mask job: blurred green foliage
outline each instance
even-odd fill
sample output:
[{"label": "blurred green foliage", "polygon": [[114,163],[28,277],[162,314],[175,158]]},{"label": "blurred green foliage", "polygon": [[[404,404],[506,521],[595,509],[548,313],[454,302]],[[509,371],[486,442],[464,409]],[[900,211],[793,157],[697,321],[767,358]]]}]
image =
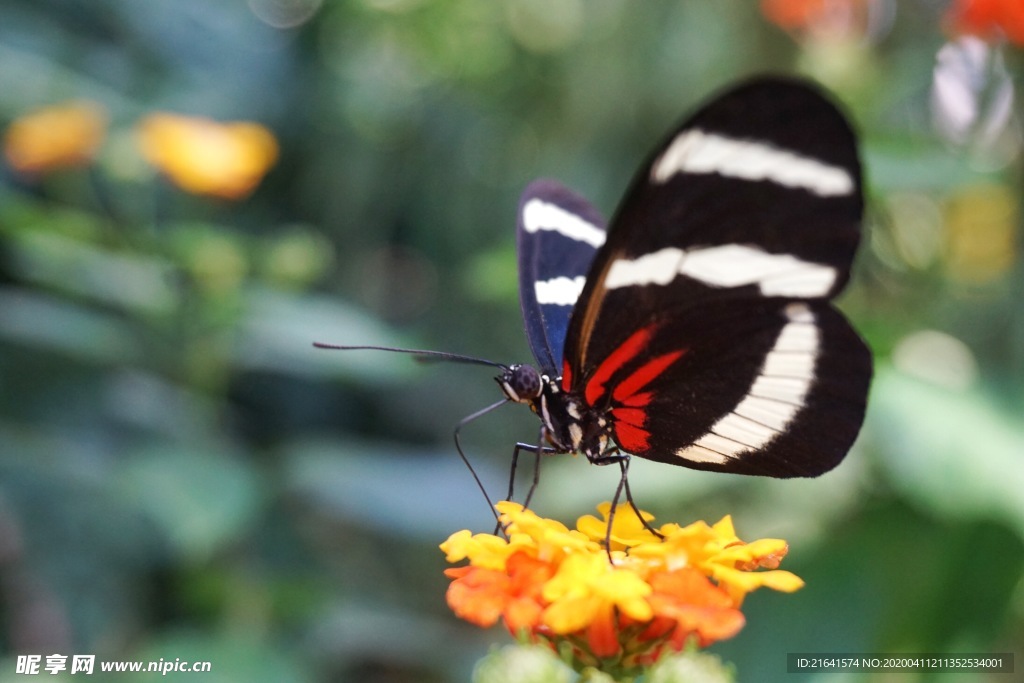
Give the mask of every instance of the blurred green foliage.
[{"label": "blurred green foliage", "polygon": [[[422,366],[389,354],[314,351],[312,341],[445,349],[508,361],[529,360],[516,300],[513,230],[517,192],[536,175],[558,177],[610,213],[640,158],[689,107],[733,79],[765,70],[810,75],[834,90],[862,131],[871,208],[855,279],[841,303],[877,352],[877,374],[864,436],[841,468],[815,481],[759,481],[634,463],[632,491],[662,521],[714,520],[731,512],[741,537],[779,536],[792,543],[787,566],[808,582],[795,596],[755,595],[747,601],[748,626],[736,639],[713,648],[747,681],[785,681],[786,652],[1008,652],[1024,643],[1024,278],[1020,257],[1022,172],[1020,107],[1001,120],[986,96],[978,100],[998,134],[939,135],[930,91],[944,34],[940,2],[868,2],[880,16],[841,35],[779,29],[748,1],[508,0],[258,0],[205,3],[198,0],[0,0],[0,122],[8,123],[35,108],[70,99],[92,99],[110,112],[108,137],[93,165],[28,178],[7,167],[0,181],[0,617],[0,681],[14,680],[16,653],[95,653],[102,659],[210,660],[213,673],[180,676],[208,681],[457,681],[503,634],[478,632],[447,613],[439,542],[458,528],[488,529],[489,513],[450,443],[456,420],[498,397],[487,373],[477,368]],[[136,152],[132,126],[144,114],[162,110],[264,124],[279,139],[281,159],[250,199],[231,202],[188,196],[153,173]],[[570,522],[612,495],[616,474],[566,457],[546,461],[537,509]],[[534,418],[510,407],[466,430],[467,445],[491,493],[502,490],[511,443],[537,434]],[[1022,81],[1021,47],[1004,46],[980,79],[983,90]],[[982,679],[944,674],[945,682]]]}]

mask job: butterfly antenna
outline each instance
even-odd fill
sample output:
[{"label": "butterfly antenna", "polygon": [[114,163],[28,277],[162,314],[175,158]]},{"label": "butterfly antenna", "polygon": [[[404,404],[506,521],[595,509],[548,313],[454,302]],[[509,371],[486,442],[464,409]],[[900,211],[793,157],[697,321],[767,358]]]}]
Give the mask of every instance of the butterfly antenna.
[{"label": "butterfly antenna", "polygon": [[346,345],[338,345],[319,342],[314,342],[313,347],[332,350],[373,350],[409,354],[414,356],[417,361],[424,362],[451,362],[481,365],[508,370],[508,365],[489,360],[455,353],[428,350],[408,349],[380,346]]}]

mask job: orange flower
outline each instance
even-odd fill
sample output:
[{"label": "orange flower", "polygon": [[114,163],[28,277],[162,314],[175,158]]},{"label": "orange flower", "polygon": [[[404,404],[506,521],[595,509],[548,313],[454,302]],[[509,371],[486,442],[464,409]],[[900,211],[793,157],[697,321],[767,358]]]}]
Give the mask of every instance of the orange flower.
[{"label": "orange flower", "polygon": [[264,127],[250,122],[222,123],[207,119],[162,113],[157,113],[144,118],[138,125],[137,133],[143,156],[182,189],[190,193],[215,196],[228,199],[238,199],[250,193],[277,159],[278,145],[272,133]]},{"label": "orange flower", "polygon": [[762,13],[772,22],[784,29],[796,29],[805,28],[819,21],[826,11],[827,0],[762,0],[761,5]]},{"label": "orange flower", "polygon": [[816,34],[824,38],[834,39],[839,36],[861,35],[868,29],[870,5],[879,0],[761,0],[761,12],[767,19],[781,28],[796,33],[807,33]]},{"label": "orange flower", "polygon": [[[578,663],[621,673],[655,662],[665,651],[678,651],[691,641],[703,647],[736,634],[745,625],[740,606],[746,593],[763,586],[789,592],[804,584],[791,573],[776,569],[787,549],[784,541],[769,538],[746,544],[736,536],[729,516],[712,526],[700,521],[685,527],[669,523],[657,529],[662,537],[650,532],[629,505],[617,509],[611,529],[612,549],[610,556],[603,547],[612,505],[599,505],[600,519],[590,515],[579,518],[576,530],[540,517],[517,504],[503,501],[497,505],[506,536],[456,532],[441,547],[450,562],[468,560],[470,565],[445,571],[452,580],[447,593],[448,604],[459,617],[486,628],[501,619],[512,632],[571,651]],[[641,511],[642,518],[649,523],[654,517]]]},{"label": "orange flower", "polygon": [[988,40],[1004,37],[1011,42],[1019,46],[1024,46],[1024,3],[1020,0],[955,0],[946,16],[947,22],[955,33],[975,35]]},{"label": "orange flower", "polygon": [[671,635],[671,641],[676,650],[681,649],[691,636],[695,636],[699,645],[704,647],[719,640],[731,638],[742,628],[745,622],[744,617],[727,592],[715,585],[698,571],[692,568],[684,568],[671,572],[660,572],[651,578],[653,593],[650,599],[652,606],[660,616],[674,620],[674,629]]},{"label": "orange flower", "polygon": [[552,574],[550,566],[520,551],[508,558],[505,571],[471,566],[449,569],[444,574],[454,579],[448,588],[447,601],[457,616],[482,627],[490,627],[501,617],[510,631],[514,634],[524,629],[529,630],[537,626],[543,608],[540,596],[543,587]]},{"label": "orange flower", "polygon": [[39,174],[57,169],[84,165],[91,161],[105,138],[107,121],[106,112],[98,105],[91,102],[72,102],[41,109],[15,120],[7,129],[4,141],[5,154],[11,166],[18,171],[27,174]]}]

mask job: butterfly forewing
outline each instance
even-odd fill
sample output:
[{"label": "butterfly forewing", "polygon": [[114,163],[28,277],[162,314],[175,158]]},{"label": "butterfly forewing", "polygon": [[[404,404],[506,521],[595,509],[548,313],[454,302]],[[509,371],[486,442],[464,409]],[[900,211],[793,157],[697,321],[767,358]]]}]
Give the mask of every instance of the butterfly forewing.
[{"label": "butterfly forewing", "polygon": [[582,289],[595,254],[605,240],[605,219],[585,199],[553,180],[538,180],[530,184],[521,195],[518,214],[517,241],[521,304],[530,348],[542,370],[552,376],[558,374],[570,315]]},{"label": "butterfly forewing", "polygon": [[828,302],[846,283],[859,236],[862,207],[861,177],[854,135],[840,112],[813,88],[785,80],[761,79],[730,91],[699,110],[669,137],[644,164],[612,221],[607,240],[596,255],[570,323],[565,346],[564,389],[582,396],[591,408],[610,410],[615,440],[624,451],[648,458],[692,467],[774,476],[813,476],[831,468],[844,456],[862,423],[871,357],[858,336]]}]

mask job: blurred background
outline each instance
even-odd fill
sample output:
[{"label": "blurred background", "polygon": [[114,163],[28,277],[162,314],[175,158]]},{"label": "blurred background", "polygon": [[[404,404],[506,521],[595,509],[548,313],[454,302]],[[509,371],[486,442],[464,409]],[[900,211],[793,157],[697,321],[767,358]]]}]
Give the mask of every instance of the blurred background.
[{"label": "blurred background", "polygon": [[[1017,652],[1017,674],[990,680],[1024,680],[1024,269],[1021,263],[1022,133],[1018,90],[1024,70],[1024,10],[1018,0],[745,0],[629,2],[625,0],[230,0],[0,0],[0,117],[5,145],[0,204],[0,681],[14,680],[17,653],[96,654],[99,659],[212,661],[203,681],[463,681],[491,643],[511,641],[500,629],[484,632],[455,620],[445,605],[441,541],[458,529],[490,530],[493,518],[451,445],[457,420],[500,398],[489,371],[474,366],[428,365],[385,353],[314,350],[312,341],[443,349],[508,362],[530,361],[517,302],[514,232],[517,193],[536,176],[558,177],[610,214],[639,162],[690,107],[736,79],[764,71],[804,75],[823,83],[845,106],[862,135],[870,208],[853,282],[839,302],[876,352],[877,368],[865,430],[843,466],[816,481],[768,481],[704,473],[635,461],[630,476],[637,501],[664,522],[733,517],[741,538],[782,537],[792,546],[784,565],[808,582],[793,596],[761,592],[747,599],[747,628],[712,650],[737,665],[741,681],[786,681],[786,652]],[[561,456],[546,460],[536,510],[569,523],[613,494],[618,472]],[[466,428],[463,441],[492,496],[501,497],[513,442],[535,438],[536,418],[510,406]],[[943,674],[945,682],[986,680],[978,674]]]}]

